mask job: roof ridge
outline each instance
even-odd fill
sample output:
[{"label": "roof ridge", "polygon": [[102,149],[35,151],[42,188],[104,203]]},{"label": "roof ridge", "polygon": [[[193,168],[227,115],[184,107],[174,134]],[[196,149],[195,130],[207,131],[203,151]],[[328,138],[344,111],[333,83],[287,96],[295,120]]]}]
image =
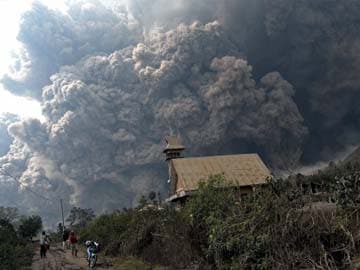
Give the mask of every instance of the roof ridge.
[{"label": "roof ridge", "polygon": [[[260,156],[256,153],[245,153],[243,154],[228,154],[220,155],[204,156],[187,157],[180,158],[182,159],[180,160],[195,159],[212,158],[226,157],[230,157],[234,156],[238,157],[243,156],[255,156],[260,158]],[[174,161],[176,160],[175,158]]]}]

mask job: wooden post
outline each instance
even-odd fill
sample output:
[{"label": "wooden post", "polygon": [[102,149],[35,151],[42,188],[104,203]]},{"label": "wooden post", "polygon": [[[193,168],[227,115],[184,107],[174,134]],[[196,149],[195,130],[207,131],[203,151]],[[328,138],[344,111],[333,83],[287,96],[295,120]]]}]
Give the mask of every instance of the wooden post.
[{"label": "wooden post", "polygon": [[64,200],[60,199],[61,212],[62,216],[62,223],[63,221],[62,226],[63,236],[65,233],[65,225],[64,220],[63,205],[63,201]]}]

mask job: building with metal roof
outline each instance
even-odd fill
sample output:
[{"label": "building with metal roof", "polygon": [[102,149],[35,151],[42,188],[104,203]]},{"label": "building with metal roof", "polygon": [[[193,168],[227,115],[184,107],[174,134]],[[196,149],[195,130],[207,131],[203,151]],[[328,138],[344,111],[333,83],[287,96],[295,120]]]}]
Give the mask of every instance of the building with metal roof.
[{"label": "building with metal roof", "polygon": [[240,193],[249,194],[256,186],[266,184],[267,179],[271,177],[271,173],[259,156],[258,154],[249,154],[227,155],[199,157],[192,157],[186,158],[182,157],[181,152],[186,149],[175,137],[166,137],[167,146],[164,151],[169,168],[170,192],[170,196],[166,201],[176,201],[192,195],[198,188],[200,182],[208,180],[210,176],[222,174],[228,187],[236,187],[240,189]]}]

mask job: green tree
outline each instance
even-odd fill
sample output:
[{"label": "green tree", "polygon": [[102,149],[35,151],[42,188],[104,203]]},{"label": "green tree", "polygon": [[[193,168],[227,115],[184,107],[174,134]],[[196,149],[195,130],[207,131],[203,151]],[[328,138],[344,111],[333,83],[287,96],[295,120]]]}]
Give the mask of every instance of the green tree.
[{"label": "green tree", "polygon": [[208,248],[214,237],[214,230],[218,225],[232,210],[237,203],[236,196],[234,189],[226,187],[226,181],[223,175],[213,175],[215,176],[210,176],[208,180],[201,182],[195,196],[191,197],[187,202],[184,211],[189,220],[192,229],[191,232],[193,244],[204,257],[208,257],[210,263],[212,263],[212,259],[208,255]]},{"label": "green tree", "polygon": [[2,270],[11,270],[24,269],[24,266],[31,265],[32,254],[32,250],[23,243],[18,237],[14,227],[8,220],[0,219],[0,262]]},{"label": "green tree", "polygon": [[11,223],[12,223],[18,219],[19,217],[19,212],[17,208],[13,207],[2,207],[1,205],[0,210],[0,219],[7,220]]},{"label": "green tree", "polygon": [[41,217],[37,215],[33,215],[33,216],[22,218],[20,221],[19,230],[18,228],[19,234],[19,235],[25,239],[31,238],[37,234],[38,233],[39,233],[42,227],[42,221]]},{"label": "green tree", "polygon": [[69,222],[71,227],[75,227],[79,229],[82,229],[86,227],[95,217],[94,211],[91,209],[85,209],[78,207],[73,207],[71,210],[69,215],[66,221]]},{"label": "green tree", "polygon": [[16,264],[16,258],[14,257],[13,250],[13,245],[17,243],[18,239],[17,238],[16,232],[14,228],[9,222],[8,220],[2,219],[0,222],[0,260],[2,268],[3,269],[16,269],[17,265]]}]

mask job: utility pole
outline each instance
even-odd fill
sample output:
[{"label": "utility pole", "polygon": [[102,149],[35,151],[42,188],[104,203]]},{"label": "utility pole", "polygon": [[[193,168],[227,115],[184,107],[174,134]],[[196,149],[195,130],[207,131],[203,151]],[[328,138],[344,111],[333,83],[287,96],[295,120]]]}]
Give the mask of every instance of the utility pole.
[{"label": "utility pole", "polygon": [[65,229],[64,218],[63,205],[63,201],[64,200],[60,199],[61,212],[62,216],[62,224],[63,236],[65,233]]}]

